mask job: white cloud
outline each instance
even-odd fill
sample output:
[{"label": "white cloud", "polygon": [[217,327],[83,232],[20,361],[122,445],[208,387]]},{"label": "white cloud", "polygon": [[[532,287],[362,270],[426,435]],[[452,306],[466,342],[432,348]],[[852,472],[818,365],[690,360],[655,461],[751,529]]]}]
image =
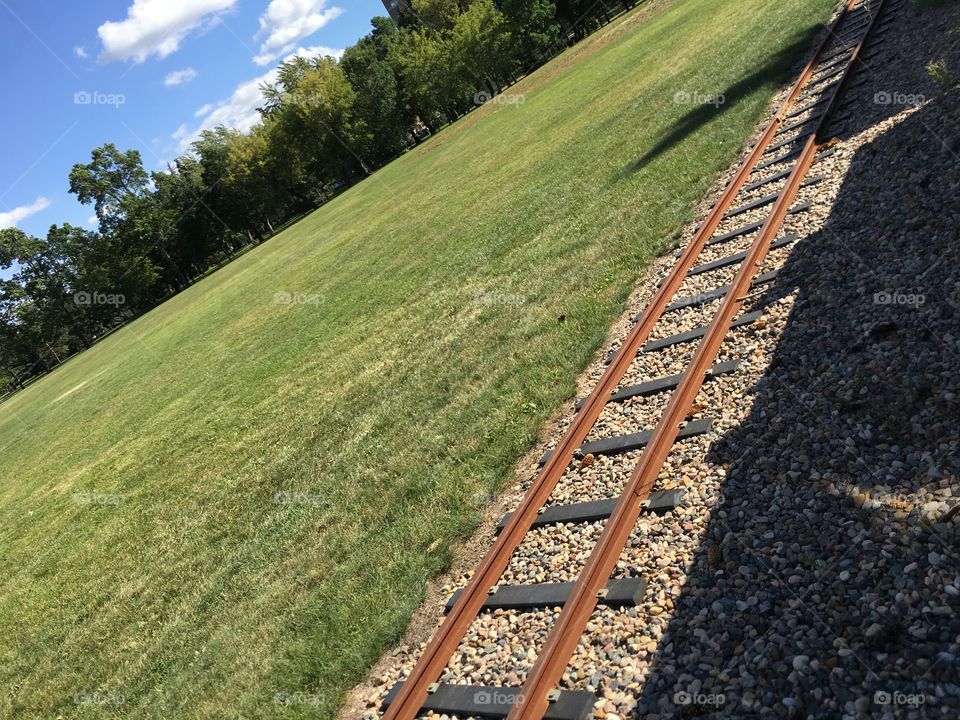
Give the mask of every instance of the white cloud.
[{"label": "white cloud", "polygon": [[162,58],[167,57],[178,49],[181,41],[190,33],[206,22],[216,22],[222,13],[234,7],[238,0],[133,0],[125,20],[106,22],[97,29],[104,50],[99,59],[103,62],[132,59],[139,64],[152,55]]},{"label": "white cloud", "polygon": [[[268,72],[238,85],[231,96],[227,99],[215,104],[207,104],[198,109],[194,116],[204,118],[198,127],[190,131],[185,124],[181,125],[171,137],[179,143],[178,148],[180,153],[187,152],[194,141],[199,138],[202,131],[220,125],[246,132],[261,118],[256,109],[264,104],[264,99],[260,89],[260,85],[276,83],[278,68],[274,68]],[[307,48],[301,47],[286,56],[284,60],[299,57],[331,56],[339,59],[345,50],[318,46],[312,46]]]},{"label": "white cloud", "polygon": [[87,225],[91,226],[95,226],[99,223],[99,218],[95,215],[91,216],[87,219]]},{"label": "white cloud", "polygon": [[76,56],[81,59],[88,59],[89,55],[84,46],[76,46],[73,51]]},{"label": "white cloud", "polygon": [[339,49],[322,46],[311,46],[306,48],[301,46],[294,51],[284,57],[282,61],[287,61],[295,57],[311,58],[319,56],[330,56],[338,60],[344,55],[344,49]]},{"label": "white cloud", "polygon": [[260,28],[254,38],[264,38],[260,48],[260,54],[253,59],[257,65],[266,65],[280,56],[293,50],[298,42],[311,35],[341,14],[344,10],[335,6],[327,7],[327,0],[272,0],[259,20]]},{"label": "white cloud", "polygon": [[51,203],[49,199],[41,196],[36,199],[32,204],[17,207],[10,211],[0,213],[0,229],[14,227],[27,218],[40,212],[49,207]]},{"label": "white cloud", "polygon": [[216,104],[204,114],[201,124],[191,132],[185,124],[180,126],[172,136],[174,140],[179,141],[179,151],[182,153],[187,151],[192,143],[198,138],[203,130],[222,125],[246,132],[261,118],[256,108],[262,106],[264,101],[260,88],[260,84],[276,82],[277,68],[265,74],[240,84],[229,98]]},{"label": "white cloud", "polygon": [[185,122],[178,127],[178,128],[172,135],[171,137],[176,140],[181,140],[189,136],[191,132]]},{"label": "white cloud", "polygon": [[197,77],[198,73],[194,68],[189,67],[182,70],[174,71],[168,74],[164,80],[164,85],[168,87],[176,86],[190,82]]}]

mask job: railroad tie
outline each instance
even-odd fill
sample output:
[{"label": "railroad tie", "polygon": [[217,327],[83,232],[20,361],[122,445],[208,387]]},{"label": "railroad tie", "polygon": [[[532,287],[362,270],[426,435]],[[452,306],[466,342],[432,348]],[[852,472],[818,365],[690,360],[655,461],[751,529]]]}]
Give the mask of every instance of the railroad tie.
[{"label": "railroad tie", "polygon": [[[731,285],[725,285],[706,292],[682,298],[669,305],[665,308],[665,312],[668,312],[704,304],[723,297],[729,292]],[[751,289],[770,282],[776,278],[779,273],[779,269],[775,269],[757,276],[751,283]]]},{"label": "railroad tie", "polygon": [[842,64],[848,62],[849,58],[844,56],[845,55],[841,54],[836,57],[836,59],[829,62],[824,63],[817,68],[817,72],[820,73],[824,72],[832,68]]},{"label": "railroad tie", "polygon": [[[664,338],[660,340],[650,341],[636,352],[649,352],[696,339],[702,337],[708,326],[701,326],[688,331]],[[731,330],[751,323],[757,320],[761,316],[761,311],[756,311],[744,315],[732,322]],[[606,360],[606,364],[610,365],[618,350],[611,350]]]},{"label": "railroad tie", "polygon": [[805,119],[797,121],[788,125],[783,126],[777,133],[778,136],[797,129],[811,123],[818,121],[822,117],[822,113],[818,112]]},{"label": "railroad tie", "polygon": [[792,168],[788,168],[784,170],[745,186],[742,191],[745,192],[750,192],[764,186],[783,179],[789,176],[792,172]]},{"label": "railroad tie", "polygon": [[802,146],[790,150],[786,153],[782,155],[763,162],[755,166],[751,174],[768,168],[799,156],[802,151]]},{"label": "railroad tie", "polygon": [[[690,268],[687,272],[687,277],[691,277],[709,272],[742,262],[749,251],[742,251]],[[790,245],[798,239],[795,234],[788,234],[770,244],[769,250],[773,250]],[[707,292],[678,300],[676,309],[701,303],[691,302],[691,298],[696,298],[717,291],[707,291]],[[671,310],[670,305],[664,310]],[[658,284],[663,285],[665,279]],[[713,299],[709,297],[705,300]]]},{"label": "railroad tie", "polygon": [[[706,333],[710,326],[701,326],[691,330],[670,336],[657,340],[648,342],[641,350],[641,352],[651,352],[675,345],[702,338]],[[731,323],[731,329],[737,328],[751,324],[760,318],[762,314],[761,311],[755,311],[740,316]]]},{"label": "railroad tie", "polygon": [[[530,527],[535,528],[567,523],[579,524],[593,522],[608,518],[615,508],[619,498],[606,499],[545,507]],[[684,491],[679,489],[652,492],[644,508],[646,512],[663,515],[675,509],[683,500]],[[501,532],[514,513],[510,512],[505,514],[498,523],[496,533]]]},{"label": "railroad tie", "polygon": [[[674,389],[683,376],[678,374],[655,379],[642,383],[625,387],[611,394],[606,402],[620,402],[635,397],[642,397],[649,396]],[[740,361],[736,360],[715,364],[708,375],[708,379],[733,372],[739,367]],[[581,409],[587,398],[581,398],[575,405],[576,412]],[[774,271],[766,275],[776,275]]]},{"label": "railroad tie", "polygon": [[[575,583],[571,582],[496,586],[488,596],[483,606],[484,610],[532,610],[553,607],[560,607],[566,602]],[[609,581],[606,586],[605,591],[598,595],[599,604],[614,608],[631,607],[639,604],[646,589],[646,582],[641,578],[623,578]],[[463,590],[457,590],[448,600],[445,607],[445,612],[450,612]]]},{"label": "railroad tie", "polygon": [[[584,443],[579,449],[579,454],[584,455],[590,454],[599,455],[619,454],[643,448],[647,444],[652,433],[651,431],[641,431],[641,432],[607,438]],[[712,419],[701,419],[686,423],[679,431],[678,439],[684,439],[708,432],[712,425]],[[553,451],[548,449],[537,463],[541,466],[545,465]]]},{"label": "railroad tie", "polygon": [[[691,277],[709,272],[742,262],[746,257],[749,251],[746,250],[717,259],[713,261],[696,266],[688,270],[687,276]],[[773,250],[785,247],[797,241],[798,237],[794,234],[789,234],[770,244],[769,250]]]},{"label": "railroad tie", "polygon": [[[716,237],[708,241],[705,246],[707,247],[723,243],[736,238],[751,233],[761,228],[767,220],[761,220],[749,224],[738,229]],[[794,206],[788,211],[788,215],[797,214],[809,210],[810,205],[807,201]],[[821,158],[829,157],[835,151],[831,150],[821,155]],[[635,317],[635,320],[639,320],[640,314]]]},{"label": "railroad tie", "polygon": [[[438,683],[433,686],[421,710],[459,717],[506,718],[516,701],[520,688],[509,686],[482,686]],[[544,714],[545,720],[586,720],[592,717],[597,697],[592,691],[559,691]],[[390,705],[404,683],[398,681],[388,693],[382,705],[384,712]]]},{"label": "railroad tie", "polygon": [[784,116],[785,120],[794,118],[803,114],[814,108],[827,102],[830,98],[822,98],[822,99],[794,110]]},{"label": "railroad tie", "polygon": [[768,155],[775,151],[806,139],[813,134],[816,130],[805,130],[790,138],[781,141],[769,146],[765,151],[763,155]]},{"label": "railroad tie", "polygon": [[845,72],[846,68],[841,66],[839,69],[833,70],[826,74],[811,82],[810,87],[814,87],[818,86],[827,81]]},{"label": "railroad tie", "polygon": [[[773,193],[736,208],[730,210],[724,215],[724,219],[729,219],[736,216],[773,203],[779,197],[779,193]],[[817,184],[823,180],[823,176],[815,176],[805,179],[799,187],[804,188]]]},{"label": "railroad tie", "polygon": [[805,94],[798,98],[798,102],[807,100],[826,93],[827,91],[836,86],[843,80],[839,79],[832,82],[822,87]]}]

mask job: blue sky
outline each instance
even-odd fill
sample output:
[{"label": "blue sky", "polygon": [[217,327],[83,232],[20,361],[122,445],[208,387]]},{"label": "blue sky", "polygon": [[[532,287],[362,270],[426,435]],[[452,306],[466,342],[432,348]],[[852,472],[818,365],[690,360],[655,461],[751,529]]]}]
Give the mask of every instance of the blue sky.
[{"label": "blue sky", "polygon": [[91,2],[0,0],[0,69],[5,95],[0,121],[0,228],[14,225],[33,235],[43,236],[50,225],[65,222],[92,228],[93,208],[81,206],[68,191],[68,175],[73,163],[88,161],[91,149],[106,142],[139,150],[147,170],[159,169],[182,152],[200,129],[220,123],[245,130],[255,119],[259,83],[270,77],[279,61],[293,54],[324,54],[344,49],[369,31],[372,16],[385,14],[381,0],[98,0]]}]

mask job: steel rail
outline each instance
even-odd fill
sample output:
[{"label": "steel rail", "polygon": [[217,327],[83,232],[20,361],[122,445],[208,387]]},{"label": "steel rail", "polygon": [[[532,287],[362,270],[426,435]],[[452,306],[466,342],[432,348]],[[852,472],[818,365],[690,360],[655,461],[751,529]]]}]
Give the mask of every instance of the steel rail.
[{"label": "steel rail", "polygon": [[[383,716],[384,720],[413,720],[453,655],[508,565],[511,556],[528,532],[572,460],[576,451],[584,441],[630,366],[639,349],[645,342],[707,242],[713,235],[783,122],[785,112],[800,93],[812,74],[811,61],[722,193],[721,197],[693,236],[664,282],[658,289],[558,444],[522,499],[508,522],[485,555],[471,579],[439,627]],[[830,36],[857,0],[849,0],[844,12],[830,26]],[[822,45],[814,59],[822,53]]]},{"label": "steel rail", "polygon": [[[686,417],[723,342],[734,318],[741,308],[756,273],[800,188],[802,182],[814,159],[819,145],[818,136],[835,105],[883,6],[884,0],[879,0],[867,26],[840,81],[832,90],[827,108],[817,122],[816,131],[809,137],[789,178],[764,225],[743,262],[731,287],[669,402],[602,533],[533,666],[508,716],[508,720],[541,720],[549,705],[550,694],[559,684],[597,604],[598,594],[609,579],[639,517],[643,501],[649,494],[677,437],[680,424]],[[820,57],[832,43],[832,37],[827,37],[802,75],[802,79],[809,78]],[[857,0],[850,0],[830,32],[851,12]]]}]

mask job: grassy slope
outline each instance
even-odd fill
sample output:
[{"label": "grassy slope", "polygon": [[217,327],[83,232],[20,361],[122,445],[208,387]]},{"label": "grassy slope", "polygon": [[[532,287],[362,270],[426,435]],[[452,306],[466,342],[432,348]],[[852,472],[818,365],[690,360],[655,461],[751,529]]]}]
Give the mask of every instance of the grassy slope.
[{"label": "grassy slope", "polygon": [[[478,521],[483,495],[500,486],[546,416],[573,391],[573,379],[601,342],[639,270],[688,217],[692,203],[739,150],[797,49],[829,9],[829,1],[678,0],[644,24],[632,15],[510,90],[527,95],[522,106],[484,107],[274,239],[111,337],[0,407],[0,668],[2,716],[110,715],[114,708],[75,705],[74,693],[99,692],[125,696],[118,713],[131,717],[273,717],[275,692],[314,692],[323,718],[333,715],[342,693],[402,630],[430,575],[445,566],[449,547]],[[737,101],[706,113],[672,102],[676,91],[725,93]],[[638,170],[633,163],[679,126],[685,129],[671,146]],[[80,492],[119,494],[119,504],[77,504]],[[322,296],[316,304],[277,304],[278,291]],[[317,503],[276,504],[277,492],[308,493]],[[285,716],[318,716],[315,706],[282,708]]]}]

